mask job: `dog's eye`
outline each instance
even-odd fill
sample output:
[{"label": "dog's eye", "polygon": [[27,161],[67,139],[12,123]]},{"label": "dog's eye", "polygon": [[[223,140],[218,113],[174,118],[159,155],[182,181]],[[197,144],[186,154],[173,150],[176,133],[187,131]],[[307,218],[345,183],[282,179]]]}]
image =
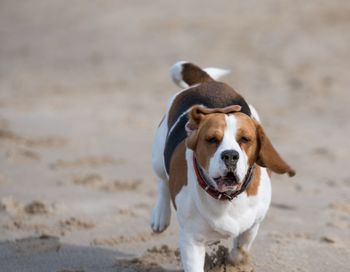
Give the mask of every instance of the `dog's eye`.
[{"label": "dog's eye", "polygon": [[211,137],[207,139],[207,142],[211,144],[218,144],[218,139],[214,137]]},{"label": "dog's eye", "polygon": [[245,144],[250,142],[250,139],[247,137],[244,136],[240,138],[239,141],[240,144]]}]

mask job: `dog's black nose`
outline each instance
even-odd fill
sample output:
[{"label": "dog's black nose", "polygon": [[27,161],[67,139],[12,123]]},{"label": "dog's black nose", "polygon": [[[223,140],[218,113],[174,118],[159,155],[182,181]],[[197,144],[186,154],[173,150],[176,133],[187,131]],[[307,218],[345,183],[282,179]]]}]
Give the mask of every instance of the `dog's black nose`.
[{"label": "dog's black nose", "polygon": [[239,158],[239,153],[235,150],[226,150],[221,153],[221,158],[224,162],[226,166],[226,167],[230,168],[235,167]]}]

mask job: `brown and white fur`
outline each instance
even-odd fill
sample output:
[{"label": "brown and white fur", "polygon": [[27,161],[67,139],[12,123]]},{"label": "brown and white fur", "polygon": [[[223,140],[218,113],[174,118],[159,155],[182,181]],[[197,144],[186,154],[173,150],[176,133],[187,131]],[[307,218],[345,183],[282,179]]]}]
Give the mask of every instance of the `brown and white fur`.
[{"label": "brown and white fur", "polygon": [[[151,217],[151,226],[154,232],[163,232],[170,223],[171,201],[175,207],[180,228],[180,249],[182,263],[185,271],[203,271],[205,255],[205,245],[209,242],[232,237],[234,241],[229,259],[235,264],[240,262],[247,254],[257,233],[260,224],[266,214],[270,204],[271,192],[270,175],[272,171],[280,174],[287,173],[291,176],[295,174],[294,170],[281,158],[270,142],[261,124],[257,111],[229,86],[215,80],[226,74],[226,70],[213,68],[202,69],[188,62],[178,62],[171,69],[172,78],[177,85],[184,88],[171,99],[166,113],[157,130],[153,150],[153,168],[159,179],[157,201]],[[249,167],[256,165],[251,182],[245,191],[240,194],[231,201],[215,199],[199,186],[193,163],[194,155],[209,178],[211,186],[219,192],[233,192],[240,189]],[[235,155],[229,158],[231,163],[227,163],[227,157],[223,156],[225,151]],[[232,173],[235,177],[231,183]],[[181,125],[185,119],[186,123]]]}]

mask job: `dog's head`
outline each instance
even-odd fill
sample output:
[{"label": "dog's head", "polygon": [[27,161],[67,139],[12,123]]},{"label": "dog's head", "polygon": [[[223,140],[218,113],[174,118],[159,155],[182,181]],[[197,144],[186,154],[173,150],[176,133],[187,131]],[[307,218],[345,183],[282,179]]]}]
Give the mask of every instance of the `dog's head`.
[{"label": "dog's head", "polygon": [[272,145],[263,128],[256,120],[241,112],[238,104],[224,108],[211,109],[200,106],[194,106],[189,113],[189,120],[186,126],[188,136],[186,142],[187,147],[193,150],[195,156],[198,162],[207,174],[218,191],[223,192],[239,190],[249,169],[254,163],[267,168],[279,174],[288,173],[290,177],[296,173],[281,157]]}]

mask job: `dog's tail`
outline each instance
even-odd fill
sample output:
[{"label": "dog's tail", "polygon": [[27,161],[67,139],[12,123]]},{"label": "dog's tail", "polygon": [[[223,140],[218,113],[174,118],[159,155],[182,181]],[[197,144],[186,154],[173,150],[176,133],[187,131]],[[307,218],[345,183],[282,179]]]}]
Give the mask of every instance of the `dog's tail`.
[{"label": "dog's tail", "polygon": [[215,68],[207,68],[203,69],[189,62],[185,61],[179,61],[172,66],[170,70],[171,77],[175,84],[182,88],[187,88],[190,86],[201,83],[206,82],[214,81],[230,73],[230,71],[225,69]]}]

